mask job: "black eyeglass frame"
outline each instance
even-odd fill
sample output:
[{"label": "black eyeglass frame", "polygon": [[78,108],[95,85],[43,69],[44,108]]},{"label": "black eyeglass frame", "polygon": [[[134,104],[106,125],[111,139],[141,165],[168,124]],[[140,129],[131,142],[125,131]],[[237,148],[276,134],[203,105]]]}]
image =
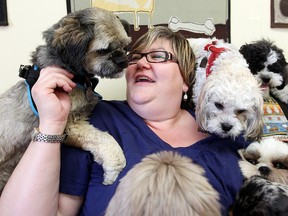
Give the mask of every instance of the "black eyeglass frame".
[{"label": "black eyeglass frame", "polygon": [[[127,56],[129,61],[129,65],[134,64],[136,64],[139,60],[143,58],[144,55],[146,59],[149,63],[161,63],[171,61],[177,63],[178,63],[178,60],[174,57],[172,53],[162,50],[160,51],[153,51],[145,53],[141,53],[135,52],[129,53]],[[152,61],[147,58],[147,55],[153,53],[160,53],[158,52],[163,53],[165,53],[165,58],[160,61]],[[131,59],[133,54],[137,54],[140,55],[140,58],[135,62],[134,63],[132,59]]]}]

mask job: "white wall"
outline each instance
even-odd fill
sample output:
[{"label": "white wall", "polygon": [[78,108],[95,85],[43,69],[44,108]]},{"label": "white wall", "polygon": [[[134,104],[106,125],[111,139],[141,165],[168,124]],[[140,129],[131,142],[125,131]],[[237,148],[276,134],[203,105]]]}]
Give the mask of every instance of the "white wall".
[{"label": "white wall", "polygon": [[[47,1],[39,0],[27,0],[25,1],[7,1],[9,26],[0,28],[0,93],[6,90],[21,78],[18,77],[18,71],[20,64],[29,64],[30,54],[38,45],[42,44],[42,32],[56,22],[66,14],[66,1],[52,0]],[[288,35],[288,29],[270,29],[270,0],[240,0],[242,1],[231,0],[231,35],[232,43],[238,47],[247,42],[259,39],[262,37],[269,38],[275,41],[277,45],[285,51],[285,55],[288,60],[288,44],[286,39]],[[117,80],[101,80],[97,87],[97,91],[104,96],[105,99],[125,99],[125,93],[126,87],[124,77]]]},{"label": "white wall", "polygon": [[[65,0],[61,3],[56,0],[48,1],[29,0],[27,1],[7,1],[8,17],[9,26],[6,27],[0,26],[0,93],[20,79],[18,76],[18,71],[20,64],[29,64],[30,56],[31,53],[36,46],[42,43],[42,34],[41,32],[47,28],[65,14],[66,6]],[[52,5],[58,5],[56,7]]]},{"label": "white wall", "polygon": [[231,0],[231,41],[235,46],[239,47],[244,44],[262,38],[270,39],[274,41],[277,46],[284,50],[286,60],[288,60],[288,45],[287,40],[288,32],[288,28],[270,28],[270,0]]}]

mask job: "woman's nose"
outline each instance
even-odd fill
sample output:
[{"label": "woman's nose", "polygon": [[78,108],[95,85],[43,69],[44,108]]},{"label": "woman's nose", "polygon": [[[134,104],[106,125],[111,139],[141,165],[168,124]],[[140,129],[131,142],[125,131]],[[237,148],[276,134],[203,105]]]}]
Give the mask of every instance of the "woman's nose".
[{"label": "woman's nose", "polygon": [[143,57],[137,61],[137,64],[138,68],[149,67],[150,67],[150,64],[147,60],[145,56],[141,56]]}]

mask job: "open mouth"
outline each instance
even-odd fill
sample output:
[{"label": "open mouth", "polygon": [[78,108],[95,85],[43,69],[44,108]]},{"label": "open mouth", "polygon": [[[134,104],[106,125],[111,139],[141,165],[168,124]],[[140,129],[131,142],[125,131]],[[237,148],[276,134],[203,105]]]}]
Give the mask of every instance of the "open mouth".
[{"label": "open mouth", "polygon": [[261,89],[264,90],[269,90],[270,86],[269,88],[269,84],[265,83],[262,83],[261,85]]},{"label": "open mouth", "polygon": [[136,80],[136,83],[143,82],[149,83],[153,83],[156,81],[154,81],[148,77],[146,76],[137,76],[135,80]]}]

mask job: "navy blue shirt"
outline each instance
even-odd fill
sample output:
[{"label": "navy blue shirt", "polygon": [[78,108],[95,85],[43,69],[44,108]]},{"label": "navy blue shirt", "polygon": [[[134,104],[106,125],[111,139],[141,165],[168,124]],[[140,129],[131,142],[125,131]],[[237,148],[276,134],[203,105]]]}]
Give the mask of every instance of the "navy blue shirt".
[{"label": "navy blue shirt", "polygon": [[[244,148],[248,145],[240,138],[234,141],[227,139],[223,139],[213,135],[198,142],[188,147],[182,147],[174,148],[159,138],[145,123],[141,117],[131,110],[126,101],[101,101],[96,106],[90,118],[90,123],[100,130],[107,131],[112,135],[121,146],[124,152],[127,162],[126,166],[113,185],[103,185],[103,170],[101,166],[93,161],[93,157],[89,152],[64,145],[62,145],[60,192],[72,195],[83,196],[84,202],[79,214],[88,216],[103,215],[107,206],[115,191],[120,179],[137,163],[146,155],[165,150],[171,150],[176,151],[182,155],[189,157],[204,168],[206,172],[206,176],[211,184],[220,194],[221,204],[223,208],[223,215],[227,215],[228,209],[233,202],[243,180],[238,164],[239,156],[236,150]],[[193,112],[188,110],[193,116]]]}]

